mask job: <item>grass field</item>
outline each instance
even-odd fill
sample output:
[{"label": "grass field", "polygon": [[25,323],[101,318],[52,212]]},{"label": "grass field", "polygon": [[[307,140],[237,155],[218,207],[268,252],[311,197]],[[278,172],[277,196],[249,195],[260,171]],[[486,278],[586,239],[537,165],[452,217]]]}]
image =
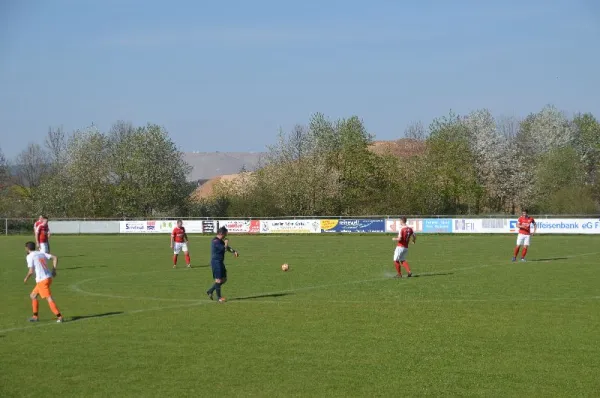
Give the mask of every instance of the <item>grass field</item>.
[{"label": "grass field", "polygon": [[[40,302],[40,323],[28,324],[31,308],[28,295],[35,283],[25,284],[24,237],[0,237],[2,260],[0,284],[0,397],[53,396],[61,397],[288,396],[527,396],[600,396],[600,236],[536,236],[527,263],[510,263],[515,236],[420,236],[408,257],[416,278],[394,279],[392,236],[232,236],[229,242],[242,253],[240,258],[227,257],[229,280],[222,290],[229,301],[221,305],[207,299],[205,292],[212,282],[209,261],[209,237],[192,236],[190,246],[194,268],[172,269],[168,236],[54,236],[52,250],[60,257],[59,272],[53,284],[53,295],[68,322],[56,324],[46,302]],[[278,267],[286,261],[292,268],[286,274]]]}]

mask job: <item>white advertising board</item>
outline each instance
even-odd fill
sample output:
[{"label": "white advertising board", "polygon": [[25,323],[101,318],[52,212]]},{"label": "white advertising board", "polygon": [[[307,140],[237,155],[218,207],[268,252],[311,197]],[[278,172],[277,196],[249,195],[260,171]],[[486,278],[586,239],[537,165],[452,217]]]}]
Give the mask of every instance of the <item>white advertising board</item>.
[{"label": "white advertising board", "polygon": [[260,233],[321,233],[321,225],[320,220],[314,219],[309,220],[303,219],[299,219],[295,220],[260,220]]}]

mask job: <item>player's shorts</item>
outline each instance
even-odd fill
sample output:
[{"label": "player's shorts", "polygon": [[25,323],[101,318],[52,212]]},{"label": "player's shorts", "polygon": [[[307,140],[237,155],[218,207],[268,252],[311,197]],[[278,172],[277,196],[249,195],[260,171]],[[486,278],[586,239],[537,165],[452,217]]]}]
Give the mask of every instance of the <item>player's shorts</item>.
[{"label": "player's shorts", "polygon": [[48,242],[44,242],[39,244],[40,248],[40,251],[43,253],[50,253],[50,249],[49,244]]},{"label": "player's shorts", "polygon": [[211,261],[211,266],[213,275],[213,279],[226,279],[227,277],[227,271],[225,265],[222,263],[212,263]]},{"label": "player's shorts", "polygon": [[175,242],[174,245],[174,254],[178,254],[182,251],[184,252],[188,252],[188,250],[187,243],[183,242]]},{"label": "player's shorts", "polygon": [[393,261],[405,261],[408,250],[408,248],[400,246],[397,246],[394,252],[394,256]]},{"label": "player's shorts", "polygon": [[517,246],[529,246],[530,244],[530,235],[518,234],[517,241]]},{"label": "player's shorts", "polygon": [[34,289],[32,290],[31,295],[38,295],[43,299],[44,299],[51,296],[51,292],[50,287],[52,283],[52,278],[48,278],[44,280],[37,283]]}]

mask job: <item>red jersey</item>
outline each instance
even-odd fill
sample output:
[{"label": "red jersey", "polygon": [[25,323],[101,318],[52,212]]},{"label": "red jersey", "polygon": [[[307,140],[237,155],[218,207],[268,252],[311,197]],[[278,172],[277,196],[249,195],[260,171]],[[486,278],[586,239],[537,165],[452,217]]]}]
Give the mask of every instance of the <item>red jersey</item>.
[{"label": "red jersey", "polygon": [[37,227],[36,235],[37,235],[39,243],[47,243],[48,241],[49,228],[47,224],[45,225],[42,224]]},{"label": "red jersey", "polygon": [[172,232],[172,236],[174,240],[174,242],[178,243],[182,243],[185,242],[185,237],[186,231],[185,233],[185,229],[182,225],[182,227],[175,227]]},{"label": "red jersey", "polygon": [[34,232],[37,233],[37,230],[40,225],[42,225],[42,221],[38,220],[34,223]]},{"label": "red jersey", "polygon": [[408,226],[403,226],[399,233],[398,238],[399,238],[398,242],[398,246],[408,248],[409,242],[411,238],[414,234],[414,232],[412,228]]},{"label": "red jersey", "polygon": [[535,224],[535,220],[531,217],[528,216],[526,217],[521,216],[516,222],[522,226],[519,229],[519,234],[526,235],[530,235],[531,231],[531,224]]}]

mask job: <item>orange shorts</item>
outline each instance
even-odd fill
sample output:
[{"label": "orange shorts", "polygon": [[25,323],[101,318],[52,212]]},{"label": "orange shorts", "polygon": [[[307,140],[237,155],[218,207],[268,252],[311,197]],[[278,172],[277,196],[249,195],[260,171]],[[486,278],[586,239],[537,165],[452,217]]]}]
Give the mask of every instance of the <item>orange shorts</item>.
[{"label": "orange shorts", "polygon": [[52,278],[48,278],[36,284],[36,286],[31,293],[33,295],[38,295],[43,299],[47,298],[47,297],[51,296],[50,285],[51,287],[52,282]]}]

